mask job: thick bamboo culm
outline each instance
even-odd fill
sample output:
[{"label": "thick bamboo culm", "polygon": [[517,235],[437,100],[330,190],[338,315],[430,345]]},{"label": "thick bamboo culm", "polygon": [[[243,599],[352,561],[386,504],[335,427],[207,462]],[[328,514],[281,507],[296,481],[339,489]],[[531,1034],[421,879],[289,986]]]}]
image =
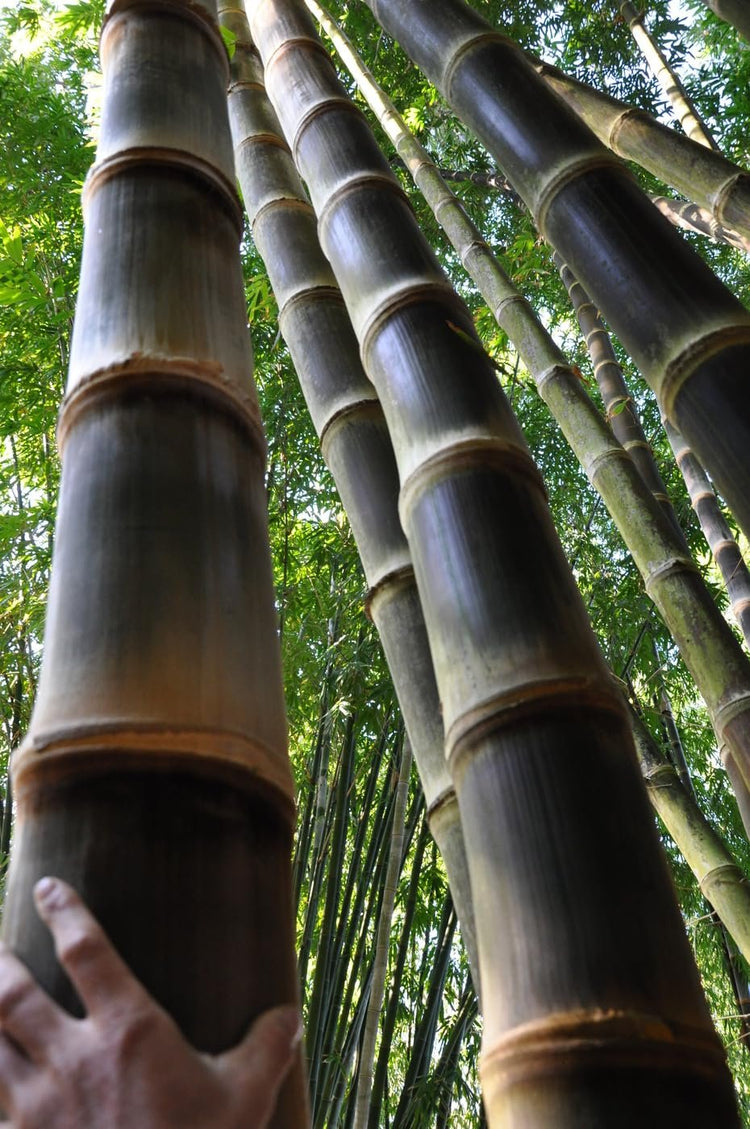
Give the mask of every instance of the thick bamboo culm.
[{"label": "thick bamboo culm", "polygon": [[715,150],[718,148],[705,122],[700,118],[688,94],[679,78],[672,69],[658,46],[646,28],[644,20],[645,12],[629,0],[623,0],[619,9],[648,65],[671,104],[675,114],[687,136],[697,143]]},{"label": "thick bamboo culm", "polygon": [[[49,872],[67,879],[91,906],[132,968],[200,1049],[215,1052],[236,1044],[259,1011],[297,997],[290,859],[294,812],[265,509],[264,442],[256,399],[239,253],[242,216],[236,191],[226,102],[227,56],[211,4],[114,1],[107,15],[100,48],[105,81],[100,142],[84,191],[85,239],[68,385],[59,424],[63,471],[41,677],[29,733],[13,760],[17,823],[4,923],[5,936],[52,994],[74,1010],[78,1005],[31,903],[32,884]],[[301,1059],[284,1090],[273,1126],[286,1129],[307,1122]]]},{"label": "thick bamboo culm", "polygon": [[664,757],[642,719],[632,710],[631,720],[637,753],[651,802],[697,879],[702,892],[728,930],[745,959],[750,961],[750,884],[724,843],[703,814],[694,798],[680,779],[677,769]]},{"label": "thick bamboo culm", "polygon": [[556,67],[531,59],[533,65],[552,90],[574,110],[605,145],[622,158],[635,162],[707,211],[720,226],[739,233],[746,239],[750,239],[750,174],[721,154],[707,149],[659,122],[645,111],[632,107],[565,74]]},{"label": "thick bamboo culm", "polygon": [[740,774],[750,774],[750,664],[698,573],[677,522],[665,514],[664,489],[655,467],[647,483],[607,426],[558,347],[509,278],[458,201],[446,186],[425,150],[413,136],[393,104],[360,62],[353,48],[315,0],[306,0],[307,6],[321,22],[381,124],[500,325],[511,339],[594,487],[600,492],[642,575],[647,591],[661,612],[709,708],[722,753],[743,804],[746,790]]},{"label": "thick bamboo culm", "polygon": [[680,542],[682,554],[689,557],[690,552],[655,460],[651,446],[647,440],[635,406],[626,384],[610,338],[596,307],[567,264],[554,251],[553,259],[569,295],[580,329],[585,341],[607,418],[615,436],[630,455],[644,481],[674,527]]},{"label": "thick bamboo culm", "polygon": [[458,794],[474,896],[485,1024],[482,1072],[490,1125],[578,1126],[737,1125],[732,1088],[705,1007],[657,843],[621,702],[609,678],[552,526],[541,483],[488,360],[473,336],[473,321],[450,287],[422,238],[410,207],[361,116],[344,92],[301,4],[290,0],[252,0],[250,27],[265,64],[266,85],[319,217],[320,237],[352,316],[366,370],[376,385],[393,440],[401,481],[400,511],[411,549],[441,697],[448,755]]},{"label": "thick bamboo culm", "polygon": [[236,36],[229,93],[230,120],[235,144],[237,172],[255,243],[265,262],[279,307],[279,320],[327,462],[331,470],[355,536],[369,588],[367,607],[379,631],[410,737],[415,761],[425,793],[429,826],[443,856],[475,985],[479,985],[471,895],[456,795],[444,758],[444,733],[430,651],[409,551],[398,517],[398,473],[387,427],[375,390],[362,369],[357,340],[333,274],[318,241],[316,219],[264,88],[262,64],[251,42],[246,15],[233,1],[219,7],[222,23]]},{"label": "thick bamboo culm", "polygon": [[704,0],[707,6],[718,16],[726,22],[734,26],[746,39],[750,40],[750,13],[747,6],[746,0]]},{"label": "thick bamboo culm", "polygon": [[531,211],[539,230],[571,266],[655,392],[662,411],[688,440],[746,532],[750,531],[750,412],[747,405],[746,375],[750,358],[750,314],[646,199],[628,170],[613,158],[576,114],[555,97],[516,45],[488,25],[464,0],[435,0],[405,6],[398,0],[365,0],[386,29],[425,72],[488,149]]},{"label": "thick bamboo culm", "polygon": [[746,643],[750,648],[750,572],[737,542],[724,516],[713,488],[704,470],[680,434],[669,423],[665,423],[666,433],[687,488],[691,503],[728,592],[733,615],[742,632]]}]

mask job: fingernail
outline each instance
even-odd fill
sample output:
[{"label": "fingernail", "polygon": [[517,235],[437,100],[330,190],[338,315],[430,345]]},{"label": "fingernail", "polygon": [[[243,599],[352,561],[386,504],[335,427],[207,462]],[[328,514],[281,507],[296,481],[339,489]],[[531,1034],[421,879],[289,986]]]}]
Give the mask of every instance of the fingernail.
[{"label": "fingernail", "polygon": [[38,902],[47,903],[52,900],[59,889],[59,884],[53,877],[43,877],[34,885],[34,896]]}]

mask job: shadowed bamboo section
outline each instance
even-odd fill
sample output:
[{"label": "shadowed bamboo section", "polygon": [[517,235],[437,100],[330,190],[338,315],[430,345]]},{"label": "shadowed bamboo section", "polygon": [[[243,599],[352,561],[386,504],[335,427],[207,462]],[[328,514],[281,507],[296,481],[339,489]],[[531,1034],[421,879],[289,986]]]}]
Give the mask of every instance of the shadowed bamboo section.
[{"label": "shadowed bamboo section", "polygon": [[744,0],[704,0],[707,6],[718,16],[726,22],[734,26],[746,39],[750,40],[750,13]]},{"label": "shadowed bamboo section", "polygon": [[704,470],[680,434],[670,424],[665,423],[666,433],[685,482],[692,505],[720,572],[729,596],[733,614],[747,643],[750,647],[750,572],[735,538],[724,516],[713,488]]},{"label": "shadowed bamboo section", "polygon": [[366,0],[388,33],[396,38],[488,148],[531,211],[540,231],[570,264],[654,390],[665,416],[686,436],[745,530],[750,532],[750,465],[745,457],[750,444],[750,413],[747,409],[746,374],[750,356],[750,314],[651,205],[627,169],[614,159],[576,114],[551,92],[517,46],[493,29],[461,0],[418,0],[407,7],[398,0]]},{"label": "shadowed bamboo section", "polygon": [[575,111],[606,146],[624,159],[634,161],[707,211],[716,223],[750,239],[750,174],[720,153],[710,150],[662,124],[645,111],[630,106],[567,75],[552,65],[532,59],[532,63],[551,89]]},{"label": "shadowed bamboo section", "polygon": [[687,200],[662,196],[650,196],[651,201],[666,218],[675,226],[683,230],[706,236],[718,242],[723,242],[745,252],[750,252],[750,239],[717,223],[709,211]]},{"label": "shadowed bamboo section", "polygon": [[[210,4],[114,2],[108,12],[100,46],[105,82],[100,143],[84,192],[85,238],[68,385],[59,425],[63,472],[41,678],[29,733],[13,760],[18,820],[4,935],[53,995],[76,1009],[72,991],[53,955],[50,938],[31,907],[30,887],[42,874],[57,873],[75,885],[108,930],[127,961],[200,1049],[218,1051],[236,1043],[260,1010],[297,998],[290,860],[294,810],[265,511],[264,442],[255,393],[239,253],[241,220],[226,107],[227,56]],[[287,1084],[273,1125],[287,1129],[307,1124],[301,1061]]]},{"label": "shadowed bamboo section", "polygon": [[367,606],[380,634],[410,737],[425,795],[430,828],[443,855],[475,983],[479,983],[470,889],[457,801],[444,756],[444,734],[430,652],[408,548],[398,517],[398,473],[388,431],[375,390],[362,369],[357,340],[334,276],[318,242],[317,222],[264,89],[262,65],[253,47],[244,11],[231,4],[219,8],[221,21],[236,37],[229,94],[230,119],[235,143],[237,171],[255,243],[266,264],[279,307],[280,326],[291,353],[310,412],[357,541],[369,589]]},{"label": "shadowed bamboo section", "polygon": [[[725,762],[729,762],[740,799],[748,792],[736,769],[738,765],[750,775],[750,665],[697,571],[673,512],[639,424],[632,411],[612,415],[616,407],[629,399],[607,335],[594,309],[583,310],[596,337],[590,341],[598,349],[596,370],[610,418],[619,429],[618,444],[559,348],[514,285],[436,169],[424,147],[413,136],[388,96],[379,88],[342,32],[315,0],[306,0],[307,6],[321,22],[363,94],[497,320],[516,348],[589,478],[603,498],[642,575],[648,592],[661,612],[709,708]],[[585,295],[580,287],[575,292],[582,302]]]},{"label": "shadowed bamboo section", "polygon": [[624,0],[620,5],[620,11],[647,63],[669,101],[681,125],[688,137],[697,143],[715,150],[718,148],[707,126],[699,116],[688,94],[679,78],[669,65],[663,54],[645,26],[644,18],[645,13],[629,0]]},{"label": "shadowed bamboo section", "polygon": [[[442,702],[446,747],[460,802],[476,915],[485,1021],[483,1078],[491,1125],[596,1126],[737,1124],[731,1088],[701,994],[655,837],[621,702],[610,681],[552,526],[539,478],[467,312],[448,285],[362,116],[347,98],[301,4],[286,0],[254,0],[249,9],[251,31],[265,64],[267,87],[319,217],[320,237],[350,311],[367,371],[376,386],[391,433],[401,481],[401,515],[412,553]],[[612,799],[604,814],[599,799],[604,792]]]}]

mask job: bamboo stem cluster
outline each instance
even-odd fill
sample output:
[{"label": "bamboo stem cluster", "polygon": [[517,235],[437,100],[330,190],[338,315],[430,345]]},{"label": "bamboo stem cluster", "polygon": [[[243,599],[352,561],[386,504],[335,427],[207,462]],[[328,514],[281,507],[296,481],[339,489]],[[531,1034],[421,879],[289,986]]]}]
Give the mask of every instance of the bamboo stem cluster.
[{"label": "bamboo stem cluster", "polygon": [[[621,704],[610,682],[552,527],[539,479],[467,313],[448,286],[364,121],[346,97],[302,7],[291,0],[253,0],[249,14],[253,37],[265,62],[267,87],[318,214],[321,240],[350,310],[366,370],[376,386],[391,433],[401,481],[400,510],[413,558],[442,701],[448,755],[461,807],[477,920],[485,1025],[483,1076],[491,1124],[582,1125],[664,1124],[679,1104],[683,1124],[736,1124],[733,1100],[659,855]],[[595,797],[612,798],[605,818]],[[637,923],[629,907],[640,904]]]}]

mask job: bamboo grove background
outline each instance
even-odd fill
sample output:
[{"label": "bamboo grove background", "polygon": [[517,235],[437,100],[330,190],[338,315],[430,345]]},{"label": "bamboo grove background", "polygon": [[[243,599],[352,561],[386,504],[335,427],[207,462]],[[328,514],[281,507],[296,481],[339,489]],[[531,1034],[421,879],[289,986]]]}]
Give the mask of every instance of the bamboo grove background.
[{"label": "bamboo grove background", "polygon": [[[243,244],[247,302],[269,450],[267,485],[288,712],[300,816],[294,863],[298,940],[310,1044],[314,1125],[354,1126],[356,1082],[383,905],[390,914],[383,1019],[375,1056],[369,1126],[481,1125],[476,1068],[480,1037],[477,1007],[441,860],[430,837],[415,773],[406,777],[403,727],[374,630],[362,613],[365,586],[354,543],[324,463],[277,324],[274,298],[260,258],[248,237]],[[59,469],[53,432],[65,378],[81,246],[78,192],[92,158],[89,121],[95,117],[97,3],[82,3],[58,9],[29,4],[3,14],[7,35],[0,53],[1,204],[0,219],[0,613],[3,764],[26,730],[37,679]],[[658,756],[670,758],[745,875],[750,873],[750,852],[706,711],[627,550],[541,399],[531,376],[462,271],[458,259],[381,131],[383,146],[441,260],[467,303],[544,476],[557,528],[611,669],[635,693]],[[364,3],[330,3],[326,7],[337,18],[460,197],[514,282],[532,302],[598,406],[603,402],[563,281],[522,205],[502,187],[490,158],[373,19]],[[615,3],[477,2],[473,5],[491,20],[499,18],[524,47],[575,77],[675,124],[667,104]],[[689,4],[651,3],[646,24],[688,91],[725,155],[748,167],[750,48],[697,1]],[[750,1124],[750,1063],[741,1005],[748,998],[748,968],[720,928],[685,861],[660,825],[686,924],[719,1032],[726,1043],[746,1126]],[[729,617],[728,602],[649,392],[615,341],[615,348],[675,512],[712,594]],[[747,254],[737,247],[686,234],[745,305],[750,298]],[[666,180],[638,169],[640,182],[654,197],[676,196]],[[394,905],[389,910],[385,879],[393,852],[400,856]],[[7,854],[13,806],[5,789],[0,847]],[[401,800],[403,837],[393,832]]]}]

